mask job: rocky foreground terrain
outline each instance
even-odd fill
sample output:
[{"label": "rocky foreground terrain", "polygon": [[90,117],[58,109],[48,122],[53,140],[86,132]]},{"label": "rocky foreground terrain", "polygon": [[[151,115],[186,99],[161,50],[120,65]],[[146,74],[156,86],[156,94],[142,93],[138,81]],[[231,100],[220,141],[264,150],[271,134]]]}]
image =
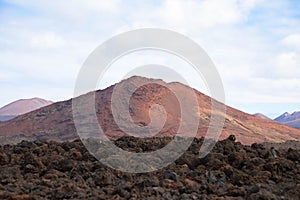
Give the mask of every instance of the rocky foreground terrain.
[{"label": "rocky foreground terrain", "polygon": [[[62,143],[54,142],[43,142],[39,141],[31,142],[24,141],[15,145],[0,145],[0,199],[299,199],[300,189],[300,151],[291,149],[273,149],[256,143],[245,147],[241,143],[228,139],[218,142],[211,153],[204,158],[200,159],[198,153],[203,139],[194,139],[193,143],[185,154],[179,158],[176,162],[161,170],[143,174],[130,174],[111,169],[103,165],[87,152],[80,140]],[[138,152],[158,149],[170,142],[171,138],[138,139],[131,137],[124,137],[115,141],[116,145],[128,151]]]}]

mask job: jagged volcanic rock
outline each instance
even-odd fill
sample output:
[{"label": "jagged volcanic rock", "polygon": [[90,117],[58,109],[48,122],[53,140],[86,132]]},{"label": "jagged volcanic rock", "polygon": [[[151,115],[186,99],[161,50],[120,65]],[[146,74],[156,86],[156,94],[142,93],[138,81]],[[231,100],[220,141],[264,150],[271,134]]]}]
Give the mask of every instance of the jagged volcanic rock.
[{"label": "jagged volcanic rock", "polygon": [[[195,139],[189,149],[176,161],[169,166],[155,172],[140,174],[133,174],[125,173],[106,167],[89,154],[79,140],[61,143],[55,142],[45,142],[37,141],[33,142],[23,141],[19,144],[0,146],[0,199],[218,199],[298,199],[300,191],[300,151],[294,149],[272,149],[256,143],[249,146],[244,146],[240,143],[228,139],[217,143],[212,152],[202,159],[198,158],[198,152],[203,141],[202,139]],[[169,143],[172,138],[151,138],[141,139],[130,137],[121,137],[113,143],[127,151],[138,152],[153,151],[162,147]]]}]

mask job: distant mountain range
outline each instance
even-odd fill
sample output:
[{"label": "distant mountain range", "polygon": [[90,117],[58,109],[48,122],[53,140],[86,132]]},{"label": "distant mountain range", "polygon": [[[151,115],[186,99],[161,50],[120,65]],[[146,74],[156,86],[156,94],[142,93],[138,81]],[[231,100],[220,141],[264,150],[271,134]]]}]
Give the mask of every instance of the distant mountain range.
[{"label": "distant mountain range", "polygon": [[280,116],[274,119],[276,121],[290,126],[296,128],[300,129],[300,111],[296,111],[291,114],[287,112],[286,112]]},{"label": "distant mountain range", "polygon": [[[136,134],[136,125],[140,127],[146,126],[151,123],[151,129],[156,130],[160,126],[158,122],[165,121],[165,122],[156,137],[165,137],[174,136],[177,132],[181,123],[181,114],[179,102],[172,91],[176,91],[183,96],[185,96],[185,102],[183,109],[188,109],[194,99],[187,95],[189,87],[178,82],[167,83],[161,80],[155,79],[150,79],[135,76],[102,90],[95,91],[95,106],[98,122],[101,126],[103,131],[109,138],[114,139],[120,138],[130,132],[125,133],[123,128]],[[73,120],[72,107],[72,99],[67,101],[57,102],[50,105],[19,116],[11,120],[0,123],[0,143],[14,143],[24,140],[47,140],[66,141],[78,138]],[[300,141],[300,130],[295,129],[286,125],[278,123],[272,120],[261,119],[228,106],[226,107],[226,113],[213,111],[215,115],[225,116],[225,121],[222,132],[219,139],[224,139],[233,133],[237,140],[244,144],[260,143],[265,142],[283,142],[289,140],[296,140]],[[190,132],[190,128],[195,119],[199,120],[197,133],[197,137],[205,136],[209,126],[215,127],[215,124],[210,124],[211,108],[211,103],[216,101],[194,89],[193,90],[196,94],[199,106],[193,108],[183,123],[186,129],[183,129],[181,134],[189,136]],[[117,125],[113,116],[111,100],[113,94],[114,88],[120,87],[120,98],[117,99],[117,104],[121,105],[125,104],[127,99],[125,97],[130,95],[131,89],[151,80],[151,82],[144,85],[135,90],[130,99],[129,106],[131,121],[124,112],[117,113],[117,118],[121,120],[122,129]],[[91,117],[93,114],[85,115],[86,110],[78,113],[85,133],[88,138],[92,134],[98,134],[98,131],[92,129],[87,125],[91,124]],[[86,97],[93,93],[89,93],[76,98],[83,107],[89,103]],[[167,116],[164,121],[163,114],[165,110]],[[163,112],[157,105],[163,106],[164,110]],[[147,135],[149,131],[145,130]]]},{"label": "distant mountain range", "polygon": [[[274,119],[273,120],[277,122],[284,124],[285,124],[294,128],[300,129],[300,111],[295,111],[295,112],[291,114],[287,112],[286,112]],[[258,117],[262,119],[272,120],[268,117],[260,113],[255,113],[257,114],[254,114],[252,115]]]},{"label": "distant mountain range", "polygon": [[0,109],[0,121],[6,121],[16,117],[16,116],[24,114],[40,108],[51,104],[54,102],[46,100],[45,99],[37,98],[32,98],[30,99],[21,99],[13,102],[1,108]]}]

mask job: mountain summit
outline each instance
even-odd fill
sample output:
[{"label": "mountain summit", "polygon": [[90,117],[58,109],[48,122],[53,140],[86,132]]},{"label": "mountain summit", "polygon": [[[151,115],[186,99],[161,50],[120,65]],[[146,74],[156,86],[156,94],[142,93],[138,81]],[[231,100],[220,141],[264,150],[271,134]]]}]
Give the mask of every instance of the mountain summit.
[{"label": "mountain summit", "polygon": [[256,113],[252,115],[263,119],[270,120],[272,120],[270,118],[265,115],[261,113]]},{"label": "mountain summit", "polygon": [[[192,107],[192,101],[189,105],[190,96],[186,95],[188,90],[192,90],[187,86],[177,82],[167,83],[161,80],[138,77],[132,77],[107,88],[76,97],[76,101],[83,105],[88,104],[85,100],[88,95],[95,94],[95,109],[98,122],[101,126],[104,133],[111,139],[116,139],[125,135],[124,129],[133,133],[140,134],[135,132],[138,127],[142,128],[149,125],[150,127],[149,131],[156,130],[160,130],[156,136],[174,136],[180,128],[181,114],[180,105],[176,95],[169,88],[186,97],[184,101],[187,102],[182,109],[192,110],[185,116],[184,126],[187,127],[182,134],[190,137],[190,133],[188,128],[193,126],[197,123],[197,137],[205,136],[209,126],[212,113],[211,109],[211,105],[214,100],[198,91],[191,89],[196,93],[197,106]],[[74,123],[72,109],[72,99],[66,101],[58,102],[23,115],[17,117],[9,121],[0,123],[0,141],[3,143],[14,143],[24,140],[37,140],[35,139],[64,141],[76,139],[78,137]],[[226,113],[218,112],[212,114],[216,115],[225,116],[225,121],[220,139],[225,139],[231,134],[235,135],[237,140],[244,144],[260,143],[265,142],[283,142],[289,140],[300,140],[300,130],[269,120],[261,119],[233,108],[226,106]],[[129,107],[127,111],[130,117],[126,116],[124,112],[118,112],[113,116],[111,99],[115,88],[119,88],[120,97],[116,101],[117,105],[121,105],[126,104],[124,97],[131,95],[129,102]],[[89,117],[80,112],[77,117],[81,118],[83,125],[87,125],[92,123]],[[84,129],[86,136],[97,133],[88,127]],[[137,87],[138,88],[130,95],[130,89]],[[150,83],[140,86],[141,83],[152,81]],[[116,123],[115,118],[119,121],[120,128]],[[161,121],[166,121],[160,129]],[[196,122],[195,123],[195,119],[200,119]],[[211,125],[214,129],[214,124]]]}]

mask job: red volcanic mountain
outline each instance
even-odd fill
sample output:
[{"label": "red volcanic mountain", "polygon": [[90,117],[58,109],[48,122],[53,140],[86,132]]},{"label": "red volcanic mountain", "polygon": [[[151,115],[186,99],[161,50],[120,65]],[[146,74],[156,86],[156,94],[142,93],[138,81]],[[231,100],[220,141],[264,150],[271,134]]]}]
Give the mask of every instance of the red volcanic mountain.
[{"label": "red volcanic mountain", "polygon": [[[160,130],[157,136],[173,136],[180,130],[183,135],[191,136],[190,127],[196,127],[197,137],[205,136],[209,125],[211,114],[225,117],[225,121],[220,139],[226,138],[232,134],[236,135],[237,140],[244,144],[250,144],[256,142],[281,142],[289,140],[300,140],[300,130],[269,120],[259,118],[227,106],[226,113],[217,111],[211,112],[211,105],[214,100],[207,96],[193,89],[196,94],[196,106],[192,102],[192,98],[188,92],[191,88],[180,83],[166,83],[161,80],[143,78],[141,77],[132,77],[103,90],[99,90],[94,93],[90,93],[77,97],[75,102],[84,108],[76,113],[76,119],[80,119],[81,125],[80,130],[88,137],[97,134],[96,127],[92,120],[92,114],[88,114],[90,110],[85,106],[89,104],[87,96],[95,94],[95,109],[98,123],[100,124],[104,133],[111,138],[115,139],[124,135],[124,131],[131,133],[144,135],[147,130],[142,128],[149,125],[148,132]],[[23,140],[37,140],[35,139],[65,141],[77,138],[76,129],[74,125],[72,109],[72,99],[66,101],[58,102],[28,113],[19,116],[9,121],[0,123],[0,143],[14,143]],[[130,96],[128,112],[127,116],[125,111],[117,108],[114,116],[111,103],[112,95],[118,87],[119,95],[115,101],[115,105],[126,105],[126,97]],[[183,96],[185,104],[181,108],[187,110],[188,114],[181,113],[179,100],[173,91]],[[180,120],[184,118],[183,125],[184,129],[180,129]],[[138,88],[131,95],[130,91],[136,87]],[[145,81],[150,83],[140,86],[139,85]],[[210,125],[214,128],[215,124]],[[116,120],[119,122],[117,126]]]},{"label": "red volcanic mountain", "polygon": [[29,112],[40,108],[51,104],[54,102],[46,100],[39,98],[32,98],[30,99],[21,99],[13,102],[1,108],[0,109],[0,121],[5,121],[13,118],[19,115],[24,114]]}]

